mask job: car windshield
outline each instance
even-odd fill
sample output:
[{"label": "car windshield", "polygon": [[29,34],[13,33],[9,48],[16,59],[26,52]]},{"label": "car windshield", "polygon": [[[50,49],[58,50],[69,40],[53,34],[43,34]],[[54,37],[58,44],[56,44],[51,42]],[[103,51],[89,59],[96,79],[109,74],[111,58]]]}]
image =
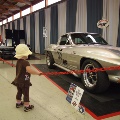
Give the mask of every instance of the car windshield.
[{"label": "car windshield", "polygon": [[94,34],[82,33],[74,33],[76,34],[71,34],[71,37],[74,44],[98,44],[107,45],[108,43],[101,37],[102,36],[98,34]]}]

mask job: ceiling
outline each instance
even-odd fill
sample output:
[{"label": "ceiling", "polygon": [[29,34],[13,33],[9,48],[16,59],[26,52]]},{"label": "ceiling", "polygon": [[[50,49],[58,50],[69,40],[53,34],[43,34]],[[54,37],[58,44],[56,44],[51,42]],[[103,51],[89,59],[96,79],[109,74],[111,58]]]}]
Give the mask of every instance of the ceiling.
[{"label": "ceiling", "polygon": [[21,11],[22,10],[26,9],[26,8],[30,7],[30,6],[40,2],[44,0],[0,0],[0,22],[13,15]]}]

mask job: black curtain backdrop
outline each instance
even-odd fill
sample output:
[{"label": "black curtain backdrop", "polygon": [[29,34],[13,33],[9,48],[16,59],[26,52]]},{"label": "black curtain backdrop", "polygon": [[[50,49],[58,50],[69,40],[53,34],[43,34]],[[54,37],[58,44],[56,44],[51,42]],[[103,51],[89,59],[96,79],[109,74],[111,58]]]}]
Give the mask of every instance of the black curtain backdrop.
[{"label": "black curtain backdrop", "polygon": [[15,28],[15,25],[13,20],[12,25],[12,30],[16,29]]},{"label": "black curtain backdrop", "polygon": [[51,18],[50,24],[51,22],[50,30],[51,28],[50,33],[50,44],[56,44],[58,40],[58,6],[56,5],[54,6],[52,6],[51,9],[51,14],[50,18],[51,16],[50,20]]},{"label": "black curtain backdrop", "polygon": [[[3,24],[1,27],[1,33],[2,36],[3,29]],[[3,37],[1,36],[1,37],[3,41]]]},{"label": "black curtain backdrop", "polygon": [[39,40],[40,44],[40,54],[43,54],[44,53],[45,45],[45,38],[43,36],[43,27],[45,27],[45,12],[46,11],[43,10],[39,11],[39,38],[40,42]]},{"label": "black curtain backdrop", "polygon": [[116,46],[119,47],[120,47],[120,7],[119,9],[119,20],[118,33],[118,37]]},{"label": "black curtain backdrop", "polygon": [[26,17],[24,17],[23,20],[23,29],[26,30]]},{"label": "black curtain backdrop", "polygon": [[20,19],[17,19],[17,30],[20,30]]},{"label": "black curtain backdrop", "polygon": [[76,16],[77,4],[77,0],[69,0],[67,1],[67,5],[66,8],[67,6],[66,11],[66,32],[74,32],[75,30],[76,20]]},{"label": "black curtain backdrop", "polygon": [[25,32],[25,43],[28,43],[26,42],[27,40],[26,28],[26,15],[23,19],[23,28]]},{"label": "black curtain backdrop", "polygon": [[35,52],[35,20],[34,16],[35,17],[33,12],[30,16],[30,45],[32,49],[33,52]]},{"label": "black curtain backdrop", "polygon": [[102,34],[102,29],[98,28],[97,26],[97,22],[102,19],[103,13],[103,0],[87,0],[87,31],[89,32],[93,32]]},{"label": "black curtain backdrop", "polygon": [[8,24],[8,29],[10,29],[10,21]]},{"label": "black curtain backdrop", "polygon": [[[1,33],[0,34],[1,35],[2,35],[2,26],[0,28]],[[2,40],[2,36],[1,36],[1,38]]]}]

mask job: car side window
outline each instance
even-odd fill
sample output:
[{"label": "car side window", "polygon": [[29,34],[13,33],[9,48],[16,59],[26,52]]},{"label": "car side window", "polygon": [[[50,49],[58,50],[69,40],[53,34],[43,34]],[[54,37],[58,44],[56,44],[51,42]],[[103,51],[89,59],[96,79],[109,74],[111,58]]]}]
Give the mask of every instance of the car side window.
[{"label": "car side window", "polygon": [[60,45],[68,45],[69,43],[68,38],[67,40],[67,36],[62,36],[60,43]]},{"label": "car side window", "polygon": [[86,37],[86,42],[88,43],[92,43],[93,42],[90,37]]},{"label": "car side window", "polygon": [[71,36],[73,43],[77,45],[78,44],[85,44],[86,43],[80,34],[71,34]]},{"label": "car side window", "polygon": [[74,44],[83,44],[84,42],[79,38],[75,38],[74,42],[76,43]]}]

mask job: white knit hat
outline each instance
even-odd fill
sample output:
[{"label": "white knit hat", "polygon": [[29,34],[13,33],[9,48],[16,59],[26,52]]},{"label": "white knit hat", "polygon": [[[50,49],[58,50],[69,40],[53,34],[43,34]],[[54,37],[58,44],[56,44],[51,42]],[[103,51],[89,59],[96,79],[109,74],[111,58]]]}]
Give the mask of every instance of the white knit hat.
[{"label": "white knit hat", "polygon": [[15,48],[16,54],[14,57],[18,59],[19,59],[25,56],[31,55],[32,53],[29,49],[27,45],[23,44],[19,44],[18,46],[17,44],[16,50]]}]

